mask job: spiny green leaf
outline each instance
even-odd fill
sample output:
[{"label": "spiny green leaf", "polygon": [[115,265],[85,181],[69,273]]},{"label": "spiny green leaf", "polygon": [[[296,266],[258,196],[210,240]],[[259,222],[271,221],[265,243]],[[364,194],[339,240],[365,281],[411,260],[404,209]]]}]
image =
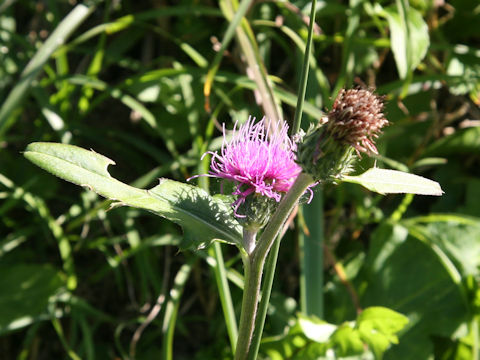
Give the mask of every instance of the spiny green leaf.
[{"label": "spiny green leaf", "polygon": [[215,239],[222,240],[228,243],[235,244],[241,244],[241,227],[235,219],[229,205],[220,197],[211,196],[203,190],[197,187],[167,179],[161,179],[159,185],[149,190],[139,189],[123,183],[111,177],[107,169],[108,165],[115,164],[112,160],[91,150],[87,150],[76,146],[54,143],[33,143],[27,146],[24,156],[38,166],[65,180],[87,188],[107,198],[117,201],[116,205],[126,205],[145,209],[181,225],[184,230],[185,238],[179,247],[186,248],[205,246]]},{"label": "spiny green leaf", "polygon": [[342,177],[342,181],[359,184],[370,190],[381,194],[394,193],[409,193],[423,195],[432,195],[439,196],[443,194],[443,192],[439,184],[436,182],[417,175],[394,170],[386,169],[372,168],[358,176],[346,176]]}]

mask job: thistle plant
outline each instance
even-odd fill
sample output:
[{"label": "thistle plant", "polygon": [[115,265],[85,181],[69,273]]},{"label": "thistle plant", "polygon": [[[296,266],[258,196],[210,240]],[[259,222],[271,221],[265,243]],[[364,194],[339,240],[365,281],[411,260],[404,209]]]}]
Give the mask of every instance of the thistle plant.
[{"label": "thistle plant", "polygon": [[[264,318],[258,316],[258,307],[262,292],[262,281],[266,258],[290,215],[306,192],[310,197],[316,186],[326,183],[352,182],[379,193],[407,193],[439,195],[443,192],[437,183],[414,175],[391,170],[374,168],[358,176],[351,176],[356,161],[360,156],[378,153],[375,140],[388,122],[384,116],[382,99],[366,89],[340,90],[328,115],[312,125],[306,135],[289,137],[287,124],[277,119],[263,119],[257,122],[251,117],[241,126],[237,121],[230,135],[223,126],[223,143],[220,152],[207,152],[212,156],[209,174],[198,174],[234,182],[231,205],[225,204],[224,198],[217,195],[210,195],[199,187],[162,178],[158,186],[148,190],[134,188],[111,177],[107,168],[113,161],[97,153],[69,145],[49,143],[32,143],[26,148],[25,156],[39,166],[59,177],[84,187],[112,200],[112,206],[131,206],[145,209],[181,225],[184,231],[184,240],[179,246],[183,249],[197,249],[218,240],[234,245],[238,248],[242,257],[244,270],[244,285],[238,338],[232,349],[237,360],[256,359]],[[406,323],[406,319],[395,312],[396,324],[367,329],[364,341],[370,347],[373,333],[384,336],[380,350],[375,348],[376,354],[397,339],[395,335]],[[296,113],[301,115],[304,91],[299,91],[299,105]],[[304,66],[301,87],[305,88],[308,66]],[[262,302],[268,304],[269,289],[264,288]],[[311,38],[312,25],[309,27],[309,42]],[[372,312],[365,311],[364,319]]]},{"label": "thistle plant", "polygon": [[[231,180],[237,184],[233,194],[238,197],[232,205],[235,209],[235,216],[248,219],[243,224],[243,245],[245,276],[245,286],[236,359],[247,359],[251,354],[251,346],[260,294],[261,279],[266,256],[285,221],[304,193],[317,183],[322,183],[334,178],[339,180],[351,170],[353,162],[361,153],[377,152],[373,140],[388,122],[383,116],[381,99],[369,91],[356,89],[346,91],[342,90],[335,101],[327,121],[313,126],[298,146],[300,157],[298,161],[302,167],[296,164],[297,145],[287,135],[288,126],[285,122],[274,128],[279,130],[275,133],[270,135],[271,123],[264,119],[256,123],[251,118],[237,130],[235,125],[231,141],[227,141],[224,125],[224,141],[220,154],[209,152],[212,156],[210,176]],[[266,202],[262,198],[273,199],[280,203],[274,217],[256,243],[257,233],[266,222],[275,208],[275,204]],[[250,211],[246,211],[245,215],[237,213],[239,205],[245,204],[247,199]]]},{"label": "thistle plant", "polygon": [[273,127],[269,120],[263,119],[257,122],[251,117],[242,125],[235,124],[230,141],[224,125],[224,140],[220,153],[212,152],[210,173],[197,176],[211,176],[234,182],[233,200],[229,208],[222,199],[209,195],[198,187],[162,178],[160,184],[149,190],[136,189],[112,178],[106,169],[113,161],[97,153],[69,145],[49,143],[32,143],[26,148],[25,156],[37,165],[66,180],[85,187],[113,200],[112,206],[132,206],[149,210],[181,225],[184,229],[184,241],[180,246],[185,249],[204,246],[217,239],[236,245],[242,256],[244,268],[244,290],[235,359],[255,359],[257,350],[254,345],[261,336],[261,331],[255,331],[265,260],[274,242],[292,211],[302,196],[316,185],[333,181],[337,183],[344,181],[360,184],[378,193],[393,193],[398,192],[437,195],[442,193],[438,183],[410,174],[374,168],[359,176],[348,176],[361,152],[367,154],[377,152],[374,141],[382,127],[388,123],[380,111],[380,99],[367,90],[349,90],[341,92],[327,118],[312,127],[300,143],[296,144],[287,136],[288,126],[284,121]]}]

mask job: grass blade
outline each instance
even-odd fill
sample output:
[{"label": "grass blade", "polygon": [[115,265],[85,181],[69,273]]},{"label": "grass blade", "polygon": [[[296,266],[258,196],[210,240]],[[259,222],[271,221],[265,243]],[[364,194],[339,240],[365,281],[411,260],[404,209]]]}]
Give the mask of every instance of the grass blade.
[{"label": "grass blade", "polygon": [[221,43],[221,47],[213,60],[207,75],[204,87],[205,105],[205,109],[210,110],[209,98],[213,81],[218,70],[224,53],[233,37],[237,28],[248,9],[252,1],[253,0],[243,0],[238,8],[235,13],[235,16],[231,19],[228,27],[223,38]]},{"label": "grass blade", "polygon": [[174,280],[174,285],[170,291],[170,298],[166,305],[163,327],[164,339],[162,352],[164,360],[173,360],[173,344],[175,327],[180,301],[185,285],[188,280],[196,258],[192,257],[180,268]]},{"label": "grass blade", "polygon": [[16,86],[11,91],[0,109],[0,136],[6,132],[11,125],[13,125],[13,121],[9,121],[12,113],[29,91],[32,83],[54,51],[64,44],[68,38],[88,17],[94,11],[95,5],[87,5],[79,4],[66,16],[36,53],[24,69]]}]

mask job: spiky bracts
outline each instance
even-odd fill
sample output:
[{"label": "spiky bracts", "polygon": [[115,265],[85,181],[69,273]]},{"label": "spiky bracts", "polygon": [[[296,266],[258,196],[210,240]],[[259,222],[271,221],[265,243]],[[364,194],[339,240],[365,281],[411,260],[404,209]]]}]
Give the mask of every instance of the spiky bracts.
[{"label": "spiky bracts", "polygon": [[324,122],[320,122],[310,128],[303,140],[298,146],[298,162],[306,172],[312,175],[317,182],[331,182],[350,172],[354,162],[361,153],[372,154],[378,154],[374,141],[380,133],[382,128],[388,124],[388,120],[383,116],[383,99],[369,90],[361,89],[354,89],[346,90],[342,89],[335,100],[332,109],[324,119]]}]

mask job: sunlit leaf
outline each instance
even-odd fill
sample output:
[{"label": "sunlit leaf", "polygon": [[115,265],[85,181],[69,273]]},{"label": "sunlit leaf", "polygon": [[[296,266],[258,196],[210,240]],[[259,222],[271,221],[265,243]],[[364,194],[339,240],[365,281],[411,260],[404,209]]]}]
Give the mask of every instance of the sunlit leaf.
[{"label": "sunlit leaf", "polygon": [[439,184],[436,182],[417,175],[394,170],[386,169],[372,168],[358,176],[346,176],[342,177],[342,181],[359,184],[370,190],[381,194],[396,193],[409,193],[423,195],[432,195],[439,196],[443,194],[443,192]]},{"label": "sunlit leaf", "polygon": [[304,334],[308,338],[317,342],[323,343],[328,341],[330,337],[336,330],[337,326],[327,323],[324,321],[317,320],[313,320],[310,318],[300,315],[298,321],[301,328]]},{"label": "sunlit leaf", "polygon": [[361,337],[369,346],[378,359],[386,351],[391,344],[398,344],[398,338],[396,334],[403,329],[408,322],[408,318],[400,313],[384,307],[371,307],[366,309],[358,316],[357,323]]},{"label": "sunlit leaf", "polygon": [[63,179],[96,192],[105,197],[116,201],[116,205],[126,205],[145,209],[181,225],[184,229],[185,237],[180,248],[201,247],[216,239],[222,240],[232,244],[240,244],[241,234],[240,226],[233,216],[231,207],[218,197],[212,197],[201,188],[167,179],[161,179],[159,185],[149,190],[139,189],[123,183],[111,177],[106,167],[115,163],[109,158],[91,151],[70,145],[54,143],[33,143],[27,146],[24,156],[38,166]]},{"label": "sunlit leaf", "polygon": [[346,356],[359,355],[363,354],[365,349],[360,334],[358,330],[353,328],[348,324],[344,324],[339,327],[337,331],[332,335],[331,340],[332,345],[335,350],[336,355],[341,356]]}]

